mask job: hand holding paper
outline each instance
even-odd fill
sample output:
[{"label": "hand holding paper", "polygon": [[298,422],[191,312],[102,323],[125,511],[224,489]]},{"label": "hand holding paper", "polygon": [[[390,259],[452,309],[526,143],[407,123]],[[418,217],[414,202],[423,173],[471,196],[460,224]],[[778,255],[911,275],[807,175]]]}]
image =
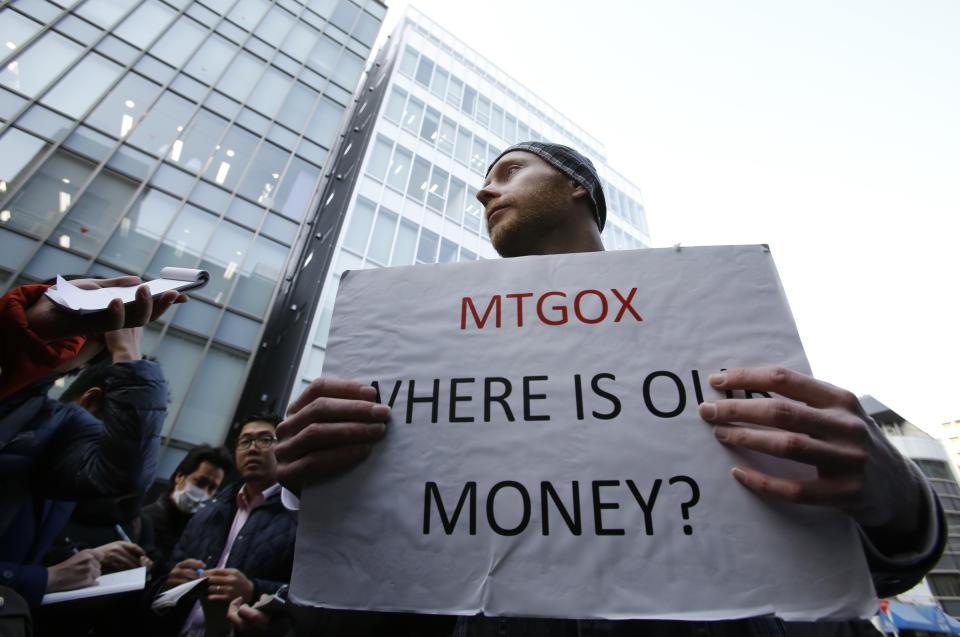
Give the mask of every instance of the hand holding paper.
[{"label": "hand holding paper", "polygon": [[[782,368],[738,368],[710,376],[710,384],[716,389],[762,391],[785,397],[719,400],[700,405],[700,414],[706,420],[717,423],[714,435],[724,444],[812,465],[818,470],[815,478],[804,480],[775,477],[745,465],[737,466],[733,471],[734,478],[753,491],[795,503],[838,507],[848,513],[862,526],[881,528],[888,534],[906,536],[915,532],[919,524],[923,481],[873,424],[868,423],[856,397],[850,392],[802,374]],[[767,428],[741,427],[737,423],[761,425]]]},{"label": "hand holding paper", "polygon": [[101,289],[123,290],[122,294],[130,297],[127,306],[114,292],[99,312],[71,315],[62,303],[63,299],[57,289],[52,288],[26,311],[30,329],[40,337],[50,341],[72,336],[96,334],[124,328],[141,326],[158,318],[175,303],[185,303],[188,297],[174,290],[162,292],[154,299],[148,286],[140,286],[141,280],[133,275],[108,279],[81,279],[70,282],[65,286],[82,294],[92,290],[99,295]]},{"label": "hand holding paper", "polygon": [[354,381],[325,378],[318,378],[288,407],[287,418],[277,428],[277,435],[280,441],[276,448],[278,464],[278,477],[281,484],[298,495],[303,484],[309,481],[317,481],[349,469],[366,458],[370,451],[370,445],[384,438],[390,407],[376,403],[377,393],[373,387]]}]

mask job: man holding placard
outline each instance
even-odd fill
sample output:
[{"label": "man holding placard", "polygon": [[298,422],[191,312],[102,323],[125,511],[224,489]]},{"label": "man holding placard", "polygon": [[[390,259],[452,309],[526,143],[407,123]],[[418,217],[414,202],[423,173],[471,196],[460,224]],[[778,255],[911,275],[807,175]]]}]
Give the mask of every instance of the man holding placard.
[{"label": "man holding placard", "polygon": [[[301,517],[291,599],[331,608],[604,619],[731,620],[730,630],[770,629],[767,620],[741,619],[771,613],[787,619],[847,618],[872,612],[867,566],[880,596],[910,589],[936,561],[945,541],[943,514],[922,473],[891,446],[851,393],[797,372],[808,367],[767,250],[759,246],[588,255],[601,250],[606,207],[599,179],[589,159],[562,145],[527,142],[509,148],[495,160],[479,193],[493,245],[502,256],[570,255],[428,268],[352,273],[342,281],[324,373],[352,375],[374,384],[319,378],[293,403],[278,430],[279,481],[311,501]],[[562,628],[543,619],[463,619],[457,630],[463,634],[521,634]],[[408,497],[415,510],[410,514],[388,500]],[[396,431],[384,440],[388,418]],[[371,330],[389,325],[389,337]]]}]

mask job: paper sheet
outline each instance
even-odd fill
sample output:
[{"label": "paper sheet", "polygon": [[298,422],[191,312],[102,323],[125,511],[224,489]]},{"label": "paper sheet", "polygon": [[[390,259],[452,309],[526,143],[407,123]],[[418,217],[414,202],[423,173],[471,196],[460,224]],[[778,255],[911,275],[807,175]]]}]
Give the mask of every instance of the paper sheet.
[{"label": "paper sheet", "polygon": [[181,599],[209,579],[206,577],[202,577],[184,583],[161,593],[155,598],[151,605],[152,610],[157,611],[175,606]]},{"label": "paper sheet", "polygon": [[[70,311],[81,313],[97,312],[105,309],[113,299],[118,298],[125,304],[135,301],[136,291],[140,286],[133,286],[87,289],[78,287],[58,275],[56,287],[47,288],[46,295],[57,304]],[[161,270],[161,277],[144,283],[153,297],[167,291],[192,289],[204,285],[209,279],[209,273],[202,270],[166,267]]]},{"label": "paper sheet", "polygon": [[121,571],[100,576],[94,585],[74,590],[46,594],[42,599],[41,604],[45,605],[74,600],[120,593],[143,589],[146,581],[146,567],[138,567],[138,568]]},{"label": "paper sheet", "polygon": [[728,367],[782,365],[809,374],[809,367],[769,252],[764,246],[729,246],[550,256],[348,272],[340,282],[323,375],[378,383],[383,401],[394,405],[386,436],[364,462],[348,472],[303,490],[290,599],[296,602],[336,608],[435,613],[588,618],[729,619],[774,613],[785,619],[849,618],[871,614],[877,604],[856,529],[850,518],[835,509],[794,505],[760,498],[734,481],[729,469],[742,462],[784,477],[810,477],[812,467],[724,448],[697,412],[698,402],[725,397],[706,383],[709,374]]}]

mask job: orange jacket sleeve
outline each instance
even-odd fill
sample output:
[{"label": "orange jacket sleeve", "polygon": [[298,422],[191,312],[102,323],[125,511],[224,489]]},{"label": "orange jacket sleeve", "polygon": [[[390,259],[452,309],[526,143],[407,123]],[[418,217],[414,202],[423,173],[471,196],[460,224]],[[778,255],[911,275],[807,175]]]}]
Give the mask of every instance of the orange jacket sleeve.
[{"label": "orange jacket sleeve", "polygon": [[26,310],[43,295],[48,286],[42,285],[25,285],[12,290],[0,298],[0,401],[37,379],[51,372],[66,361],[77,355],[86,341],[82,336],[71,337],[48,342],[38,336],[29,327]]}]

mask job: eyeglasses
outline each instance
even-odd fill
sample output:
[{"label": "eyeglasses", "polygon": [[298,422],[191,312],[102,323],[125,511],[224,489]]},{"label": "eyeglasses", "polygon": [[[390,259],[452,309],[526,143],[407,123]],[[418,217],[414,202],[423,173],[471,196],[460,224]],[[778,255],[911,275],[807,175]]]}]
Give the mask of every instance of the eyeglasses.
[{"label": "eyeglasses", "polygon": [[240,450],[247,450],[254,444],[258,450],[263,450],[268,449],[275,445],[278,441],[276,437],[272,436],[262,436],[264,437],[250,438],[242,438],[237,441],[237,448]]}]

